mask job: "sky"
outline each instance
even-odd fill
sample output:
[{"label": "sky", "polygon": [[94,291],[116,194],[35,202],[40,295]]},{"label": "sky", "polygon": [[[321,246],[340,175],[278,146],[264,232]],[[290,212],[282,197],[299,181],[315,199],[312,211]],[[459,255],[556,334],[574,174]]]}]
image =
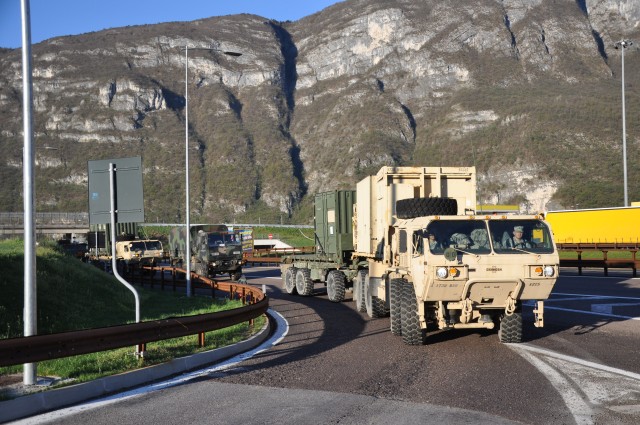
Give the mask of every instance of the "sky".
[{"label": "sky", "polygon": [[[319,11],[337,2],[336,0],[165,0],[26,0],[29,4],[32,45],[55,36],[74,35],[116,27],[176,21],[189,21],[216,16],[244,13],[248,13],[280,21],[294,21]],[[0,0],[0,47],[17,48],[22,46],[22,33],[21,0]]]}]

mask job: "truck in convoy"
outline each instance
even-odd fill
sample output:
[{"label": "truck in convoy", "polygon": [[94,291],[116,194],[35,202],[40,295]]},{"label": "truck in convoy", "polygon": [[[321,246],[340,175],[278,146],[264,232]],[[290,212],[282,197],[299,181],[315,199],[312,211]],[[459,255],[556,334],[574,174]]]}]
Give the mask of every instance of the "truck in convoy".
[{"label": "truck in convoy", "polygon": [[384,167],[374,176],[369,176],[358,183],[355,191],[337,191],[318,194],[315,199],[316,253],[286,256],[280,268],[286,293],[308,296],[313,294],[315,282],[325,283],[329,300],[340,303],[350,293],[358,310],[374,318],[390,315],[390,330],[409,345],[425,344],[428,327],[441,329],[497,328],[500,342],[520,342],[522,338],[522,308],[524,301],[534,304],[534,326],[543,327],[543,306],[555,283],[558,274],[559,256],[549,227],[540,215],[476,215],[476,173],[473,167]]},{"label": "truck in convoy", "polygon": [[116,241],[116,261],[124,264],[127,268],[132,265],[139,266],[148,266],[155,267],[163,260],[164,256],[163,246],[161,241],[153,239],[134,239],[130,240]]},{"label": "truck in convoy", "polygon": [[[192,225],[190,229],[190,245],[189,256],[191,263],[191,270],[199,275],[213,278],[218,274],[229,273],[232,280],[237,280],[242,276],[243,255],[242,239],[240,235],[233,232],[225,225]],[[186,227],[175,227],[170,230],[168,241],[171,260],[171,265],[184,264],[185,259],[186,235]]]}]

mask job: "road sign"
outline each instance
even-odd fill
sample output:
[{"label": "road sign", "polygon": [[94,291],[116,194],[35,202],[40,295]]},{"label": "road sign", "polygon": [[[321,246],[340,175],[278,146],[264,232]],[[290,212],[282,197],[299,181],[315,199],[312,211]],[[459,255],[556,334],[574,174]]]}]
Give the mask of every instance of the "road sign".
[{"label": "road sign", "polygon": [[110,164],[115,164],[114,180],[115,178],[116,222],[121,223],[135,223],[144,222],[144,213],[141,156],[135,157],[88,161],[89,194],[89,218],[90,224],[110,224],[110,178],[109,168]]}]

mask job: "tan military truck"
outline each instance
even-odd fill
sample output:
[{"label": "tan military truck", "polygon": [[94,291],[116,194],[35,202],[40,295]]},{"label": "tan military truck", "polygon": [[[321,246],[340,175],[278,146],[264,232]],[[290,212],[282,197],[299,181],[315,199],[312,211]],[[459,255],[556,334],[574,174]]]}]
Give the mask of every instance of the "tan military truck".
[{"label": "tan military truck", "polygon": [[142,239],[134,239],[136,240],[116,241],[116,261],[124,263],[125,266],[137,265],[150,266],[155,267],[161,262],[164,256],[163,246],[160,240]]},{"label": "tan military truck", "polygon": [[476,215],[476,175],[474,167],[383,167],[378,173],[359,182],[355,191],[342,191],[318,195],[316,201],[316,239],[321,250],[315,254],[289,256],[281,266],[284,288],[288,294],[312,295],[314,282],[324,282],[330,300],[338,302],[351,293],[357,309],[375,318],[390,315],[390,328],[393,333],[402,336],[405,343],[413,345],[424,343],[428,327],[451,329],[472,328],[497,329],[501,342],[520,342],[522,338],[522,302],[534,303],[534,326],[543,326],[543,301],[548,298],[557,278],[559,258],[549,227],[542,217],[531,215]]}]

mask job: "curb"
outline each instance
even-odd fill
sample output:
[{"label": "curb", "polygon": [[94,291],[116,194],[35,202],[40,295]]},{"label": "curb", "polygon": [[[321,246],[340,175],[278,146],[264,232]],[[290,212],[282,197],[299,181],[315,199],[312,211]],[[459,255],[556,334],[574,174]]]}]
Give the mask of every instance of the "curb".
[{"label": "curb", "polygon": [[6,422],[31,416],[107,395],[179,374],[205,366],[250,350],[258,346],[267,339],[271,330],[269,316],[267,321],[260,331],[247,340],[228,346],[201,353],[175,359],[168,362],[128,372],[97,379],[92,381],[23,396],[10,400],[0,402],[0,423]]}]

